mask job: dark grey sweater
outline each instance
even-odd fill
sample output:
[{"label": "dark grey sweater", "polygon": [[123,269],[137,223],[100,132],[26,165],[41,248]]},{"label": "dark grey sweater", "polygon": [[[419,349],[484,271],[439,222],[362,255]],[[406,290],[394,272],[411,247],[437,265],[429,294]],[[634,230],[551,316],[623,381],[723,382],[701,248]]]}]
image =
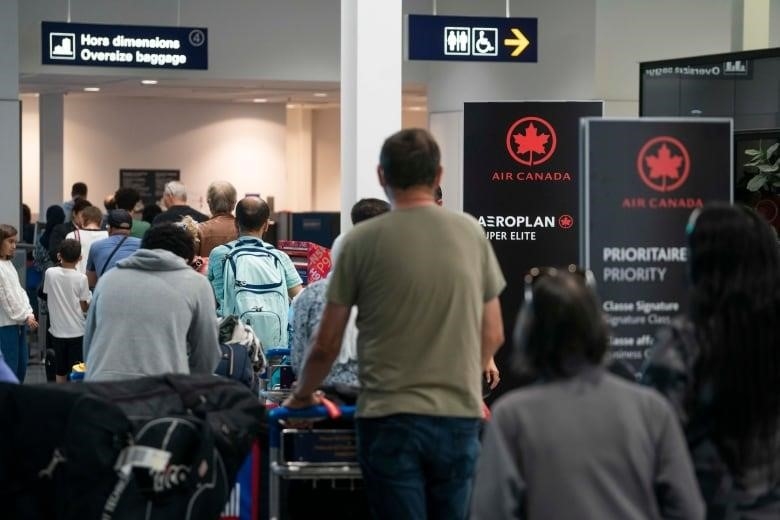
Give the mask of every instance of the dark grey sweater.
[{"label": "dark grey sweater", "polygon": [[657,393],[620,379],[599,368],[590,367],[570,379],[554,381],[511,392],[498,401],[486,430],[476,478],[472,506],[472,518],[489,520],[516,518],[565,520],[570,519],[624,520],[669,518],[691,520],[703,519],[705,511],[683,435],[670,405]]}]

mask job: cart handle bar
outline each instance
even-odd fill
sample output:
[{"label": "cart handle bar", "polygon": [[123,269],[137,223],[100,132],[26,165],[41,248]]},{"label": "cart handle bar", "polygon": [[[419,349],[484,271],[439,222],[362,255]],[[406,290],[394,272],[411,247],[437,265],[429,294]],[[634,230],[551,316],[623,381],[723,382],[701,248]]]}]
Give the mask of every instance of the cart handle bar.
[{"label": "cart handle bar", "polygon": [[[269,423],[269,444],[271,448],[278,448],[280,441],[280,425],[279,421],[286,419],[304,419],[327,418],[332,416],[332,410],[323,405],[317,405],[305,408],[293,409],[282,407],[275,408],[269,411],[268,415]],[[353,419],[356,410],[356,406],[339,406],[340,418]]]}]

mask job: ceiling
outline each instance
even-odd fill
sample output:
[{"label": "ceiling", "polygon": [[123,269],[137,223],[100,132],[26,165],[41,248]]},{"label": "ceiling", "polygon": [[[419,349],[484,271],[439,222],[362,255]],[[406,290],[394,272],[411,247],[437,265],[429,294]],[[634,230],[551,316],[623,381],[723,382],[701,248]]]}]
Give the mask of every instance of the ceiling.
[{"label": "ceiling", "polygon": [[[52,74],[21,74],[19,84],[21,94],[65,94],[75,96],[102,96],[144,98],[167,98],[215,102],[230,102],[243,103],[262,102],[291,104],[308,108],[327,108],[339,106],[340,89],[337,82],[268,81],[244,80],[155,78],[150,74],[150,79],[157,79],[158,83],[154,85],[143,85],[140,77]],[[405,85],[403,91],[403,108],[410,110],[425,110],[427,102],[425,85]],[[85,92],[84,87],[99,87],[100,92]]]}]

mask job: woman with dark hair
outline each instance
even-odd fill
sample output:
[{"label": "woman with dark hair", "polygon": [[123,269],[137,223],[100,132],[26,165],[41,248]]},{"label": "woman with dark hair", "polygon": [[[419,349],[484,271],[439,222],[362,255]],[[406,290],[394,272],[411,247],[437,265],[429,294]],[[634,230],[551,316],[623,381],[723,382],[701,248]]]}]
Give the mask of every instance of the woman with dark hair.
[{"label": "woman with dark hair", "polygon": [[780,255],[774,234],[765,221],[752,210],[739,206],[714,204],[693,212],[687,228],[689,274],[691,286],[689,314],[658,333],[652,354],[642,372],[642,382],[658,389],[671,401],[685,430],[701,489],[708,507],[708,519],[780,519],[780,334],[776,331],[780,320]]},{"label": "woman with dark hair", "polygon": [[18,233],[14,227],[6,224],[0,224],[0,351],[4,359],[20,382],[24,381],[29,354],[26,339],[26,325],[33,329],[37,328],[37,323],[26,292],[21,285],[18,273],[12,261],[16,248]]},{"label": "woman with dark hair", "polygon": [[608,373],[602,362],[608,346],[608,331],[595,291],[579,276],[563,269],[534,269],[526,276],[525,299],[515,330],[515,356],[520,371],[535,383],[505,395],[497,401],[485,431],[472,500],[472,519],[516,518],[541,519],[585,518],[612,519],[647,519],[676,518],[689,520],[704,519],[704,509],[681,429],[669,404],[655,392]]},{"label": "woman with dark hair", "polygon": [[63,209],[60,205],[52,205],[47,208],[46,213],[46,219],[44,231],[36,242],[33,254],[35,266],[43,273],[49,267],[53,266],[55,262],[49,254],[49,250],[52,233],[55,227],[65,222],[65,213]]}]

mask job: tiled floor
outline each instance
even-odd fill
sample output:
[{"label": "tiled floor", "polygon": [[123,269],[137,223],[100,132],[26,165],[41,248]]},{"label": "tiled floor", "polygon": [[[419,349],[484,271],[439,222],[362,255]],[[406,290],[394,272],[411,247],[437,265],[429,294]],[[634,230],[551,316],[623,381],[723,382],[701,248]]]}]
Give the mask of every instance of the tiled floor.
[{"label": "tiled floor", "polygon": [[42,359],[42,350],[38,344],[38,335],[31,335],[29,338],[30,359],[28,365],[24,383],[27,384],[31,384],[46,383],[45,368]]},{"label": "tiled floor", "polygon": [[24,383],[27,384],[31,384],[46,383],[45,366],[41,363],[32,361],[28,365]]}]

